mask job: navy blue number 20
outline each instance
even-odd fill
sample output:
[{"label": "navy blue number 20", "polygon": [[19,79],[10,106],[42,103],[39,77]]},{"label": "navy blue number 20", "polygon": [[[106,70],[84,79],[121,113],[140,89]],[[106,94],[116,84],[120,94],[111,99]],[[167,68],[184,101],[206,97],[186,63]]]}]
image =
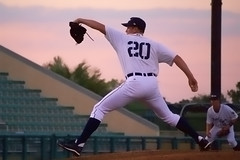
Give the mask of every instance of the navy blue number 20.
[{"label": "navy blue number 20", "polygon": [[[131,57],[135,56],[133,57],[141,57],[143,59],[149,59],[150,55],[150,45],[149,43],[145,43],[143,42],[139,43],[134,41],[129,41],[128,44],[129,45],[128,52],[129,56]],[[143,56],[143,50],[146,46],[146,52]]]}]

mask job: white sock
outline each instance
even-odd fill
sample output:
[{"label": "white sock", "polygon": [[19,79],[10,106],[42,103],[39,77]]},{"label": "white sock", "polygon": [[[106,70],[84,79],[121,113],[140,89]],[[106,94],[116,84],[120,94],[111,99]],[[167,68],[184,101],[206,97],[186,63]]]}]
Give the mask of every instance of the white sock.
[{"label": "white sock", "polygon": [[85,143],[81,143],[77,145],[79,146],[77,147],[84,147]]},{"label": "white sock", "polygon": [[198,140],[199,142],[204,138],[202,136],[198,136]]}]

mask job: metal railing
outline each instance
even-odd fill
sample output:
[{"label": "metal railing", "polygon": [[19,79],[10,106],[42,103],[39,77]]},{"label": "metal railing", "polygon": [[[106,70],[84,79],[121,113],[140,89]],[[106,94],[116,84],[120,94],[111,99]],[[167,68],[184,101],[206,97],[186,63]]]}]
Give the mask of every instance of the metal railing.
[{"label": "metal railing", "polygon": [[[72,135],[65,136],[49,135],[21,135],[14,134],[10,135],[0,135],[0,160],[14,160],[18,159],[25,160],[50,160],[71,157],[70,153],[61,149],[61,148],[57,146],[57,140],[69,139],[73,139],[77,137]],[[146,137],[124,136],[91,136],[83,149],[83,154],[91,154],[108,153],[129,151],[144,150],[165,150],[163,149],[172,150],[178,150],[185,149],[191,150],[198,149],[198,146],[191,137]],[[225,142],[219,139],[217,144],[220,149],[222,144]]]}]

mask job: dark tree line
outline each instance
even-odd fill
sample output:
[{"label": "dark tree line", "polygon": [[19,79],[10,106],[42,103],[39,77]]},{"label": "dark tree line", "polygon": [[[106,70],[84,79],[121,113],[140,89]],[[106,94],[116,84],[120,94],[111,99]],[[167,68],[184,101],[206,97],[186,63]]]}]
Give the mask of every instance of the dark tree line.
[{"label": "dark tree line", "polygon": [[[116,80],[118,79],[113,79],[109,81],[105,81],[107,80],[101,78],[101,74],[100,70],[97,69],[93,69],[84,61],[80,63],[71,71],[68,66],[64,63],[61,57],[54,57],[53,62],[50,62],[42,66],[72,81],[92,91],[101,96],[105,95],[115,88],[120,85],[122,81]],[[240,83],[239,81],[236,85],[236,89],[232,89],[227,91],[227,94],[230,98],[233,104],[240,104]],[[189,99],[184,99],[178,102],[182,104],[187,103],[209,103],[209,95],[199,95],[193,97]],[[221,98],[222,102],[227,102],[227,98],[222,95]]]},{"label": "dark tree line", "polygon": [[236,85],[236,90],[232,89],[228,91],[227,92],[228,96],[231,97],[232,103],[239,104],[240,104],[240,80]]},{"label": "dark tree line", "polygon": [[93,69],[84,61],[80,63],[71,71],[68,66],[64,63],[61,57],[54,57],[53,61],[43,65],[46,68],[70,80],[82,86],[83,87],[88,89],[99,95],[103,96],[118,86],[120,83],[117,79],[113,79],[109,81],[105,81],[107,80],[101,78],[101,74],[99,70],[97,69]]}]

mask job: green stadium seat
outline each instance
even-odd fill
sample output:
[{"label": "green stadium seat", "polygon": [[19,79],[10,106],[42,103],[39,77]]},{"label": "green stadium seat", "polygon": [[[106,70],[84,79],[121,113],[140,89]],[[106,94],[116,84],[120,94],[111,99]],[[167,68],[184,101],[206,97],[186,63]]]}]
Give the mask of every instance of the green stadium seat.
[{"label": "green stadium seat", "polygon": [[0,72],[0,81],[4,81],[8,80],[8,76],[9,74],[5,72]]},{"label": "green stadium seat", "polygon": [[[58,104],[58,99],[56,98],[42,97],[40,89],[30,89],[25,87],[25,82],[17,80],[10,80],[8,77],[8,73],[0,72],[0,132],[23,134],[23,133],[40,134],[62,134],[66,135],[70,134],[79,134],[83,128],[89,117],[89,115],[78,115],[74,114],[74,106],[63,106]],[[97,129],[96,134],[108,134],[106,128],[108,124],[101,124],[99,128]]]}]

